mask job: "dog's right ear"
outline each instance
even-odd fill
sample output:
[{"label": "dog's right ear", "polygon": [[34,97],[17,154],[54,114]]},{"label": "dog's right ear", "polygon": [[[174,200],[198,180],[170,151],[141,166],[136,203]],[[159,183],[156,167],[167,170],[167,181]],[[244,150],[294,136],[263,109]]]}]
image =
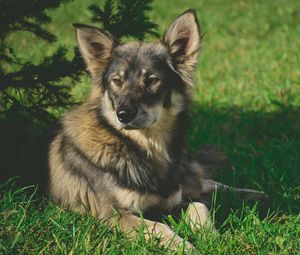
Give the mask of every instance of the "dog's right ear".
[{"label": "dog's right ear", "polygon": [[76,29],[76,35],[78,44],[81,54],[85,61],[88,69],[92,76],[94,76],[102,72],[102,71],[108,62],[112,51],[116,44],[116,40],[114,39],[112,35],[105,31],[92,27],[80,24],[72,24]]}]

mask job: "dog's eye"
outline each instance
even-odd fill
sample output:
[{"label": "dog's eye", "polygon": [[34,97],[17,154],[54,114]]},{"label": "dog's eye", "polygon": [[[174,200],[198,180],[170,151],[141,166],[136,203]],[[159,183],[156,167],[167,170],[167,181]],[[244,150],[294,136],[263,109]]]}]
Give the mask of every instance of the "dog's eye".
[{"label": "dog's eye", "polygon": [[152,74],[148,76],[145,80],[145,82],[146,86],[150,86],[159,82],[159,79],[156,75]]},{"label": "dog's eye", "polygon": [[118,77],[113,77],[115,78],[111,78],[113,79],[111,80],[114,85],[119,87],[120,85],[121,87],[121,79]]}]

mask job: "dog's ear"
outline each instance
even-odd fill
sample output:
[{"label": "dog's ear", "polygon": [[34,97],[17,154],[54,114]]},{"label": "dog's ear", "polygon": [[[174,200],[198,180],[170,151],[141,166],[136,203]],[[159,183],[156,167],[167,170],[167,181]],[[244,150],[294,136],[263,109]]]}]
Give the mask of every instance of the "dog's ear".
[{"label": "dog's ear", "polygon": [[169,27],[165,33],[163,37],[163,42],[168,48],[171,55],[173,67],[178,74],[182,77],[183,81],[188,84],[192,85],[193,81],[192,76],[192,72],[197,62],[198,54],[200,43],[200,30],[195,11],[193,10],[188,10],[178,17],[176,19]]},{"label": "dog's ear", "polygon": [[116,46],[116,41],[111,34],[103,30],[97,29],[97,28],[84,25],[80,24],[73,24],[76,30],[76,35],[78,44],[81,54],[85,61],[88,69],[92,76],[101,73],[104,67],[105,67],[109,60],[112,50]]}]

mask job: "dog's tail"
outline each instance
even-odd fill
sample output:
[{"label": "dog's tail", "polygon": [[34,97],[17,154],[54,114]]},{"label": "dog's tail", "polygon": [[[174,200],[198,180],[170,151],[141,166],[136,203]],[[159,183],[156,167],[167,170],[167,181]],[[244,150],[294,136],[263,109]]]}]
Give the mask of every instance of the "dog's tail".
[{"label": "dog's tail", "polygon": [[229,186],[211,179],[216,177],[222,170],[226,169],[227,165],[227,159],[224,153],[216,146],[210,145],[201,148],[194,156],[185,166],[185,174],[183,180],[183,195],[184,199],[198,200],[207,199],[207,196],[211,197],[212,193],[218,190],[226,191],[230,191],[239,194],[243,199],[248,200],[253,200],[255,201],[263,199],[268,198],[268,197],[264,192],[251,189],[242,189]]}]

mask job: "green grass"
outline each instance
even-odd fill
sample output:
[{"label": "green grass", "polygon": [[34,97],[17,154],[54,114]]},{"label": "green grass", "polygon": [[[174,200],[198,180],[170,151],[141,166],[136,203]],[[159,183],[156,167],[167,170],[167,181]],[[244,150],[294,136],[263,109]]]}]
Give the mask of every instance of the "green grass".
[{"label": "green grass", "polygon": [[[102,254],[171,254],[170,250],[160,245],[160,238],[154,238],[146,243],[142,234],[136,240],[130,240],[119,230],[113,231],[89,215],[83,215],[62,209],[45,199],[35,199],[25,193],[23,189],[10,190],[4,194],[1,200],[0,215],[0,254]],[[192,242],[201,254],[298,254],[300,249],[299,237],[300,227],[300,215],[281,215],[271,214],[263,220],[259,218],[255,207],[246,207],[238,213],[231,213],[224,223],[219,228],[219,233],[213,233],[201,230],[197,233],[192,233],[189,227],[182,222],[176,223],[172,220],[166,220],[179,234]],[[9,189],[9,185],[1,188]],[[183,254],[178,250],[177,254]]]},{"label": "green grass", "polygon": [[[193,153],[202,144],[217,144],[228,155],[229,165],[221,174],[218,179],[230,185],[263,190],[271,196],[270,201],[254,205],[237,201],[233,195],[218,194],[215,214],[216,224],[219,229],[219,234],[202,233],[194,234],[182,223],[172,225],[180,234],[190,240],[202,254],[300,254],[300,177],[299,173],[300,165],[300,39],[300,1],[271,0],[261,1],[223,1],[219,0],[207,1],[176,1],[166,0],[154,2],[154,9],[151,15],[152,20],[158,24],[161,33],[178,14],[189,8],[196,8],[204,35],[199,65],[195,72],[193,122],[188,139],[189,148]],[[6,186],[1,188],[2,196],[0,206],[0,254],[163,254],[170,252],[159,245],[159,239],[146,243],[142,236],[133,242],[129,240],[119,231],[112,231],[91,217],[63,210],[46,199],[33,200],[27,192]],[[52,12],[53,21],[48,28],[58,36],[58,41],[53,47],[23,33],[21,41],[11,37],[12,43],[21,50],[24,58],[29,57],[37,61],[46,54],[51,54],[57,45],[62,44],[72,49],[75,44],[74,32],[71,23],[78,22],[91,24],[87,6],[98,1],[73,1]],[[75,87],[74,95],[81,99],[86,95],[89,85],[89,78],[83,77],[82,82]]]}]

